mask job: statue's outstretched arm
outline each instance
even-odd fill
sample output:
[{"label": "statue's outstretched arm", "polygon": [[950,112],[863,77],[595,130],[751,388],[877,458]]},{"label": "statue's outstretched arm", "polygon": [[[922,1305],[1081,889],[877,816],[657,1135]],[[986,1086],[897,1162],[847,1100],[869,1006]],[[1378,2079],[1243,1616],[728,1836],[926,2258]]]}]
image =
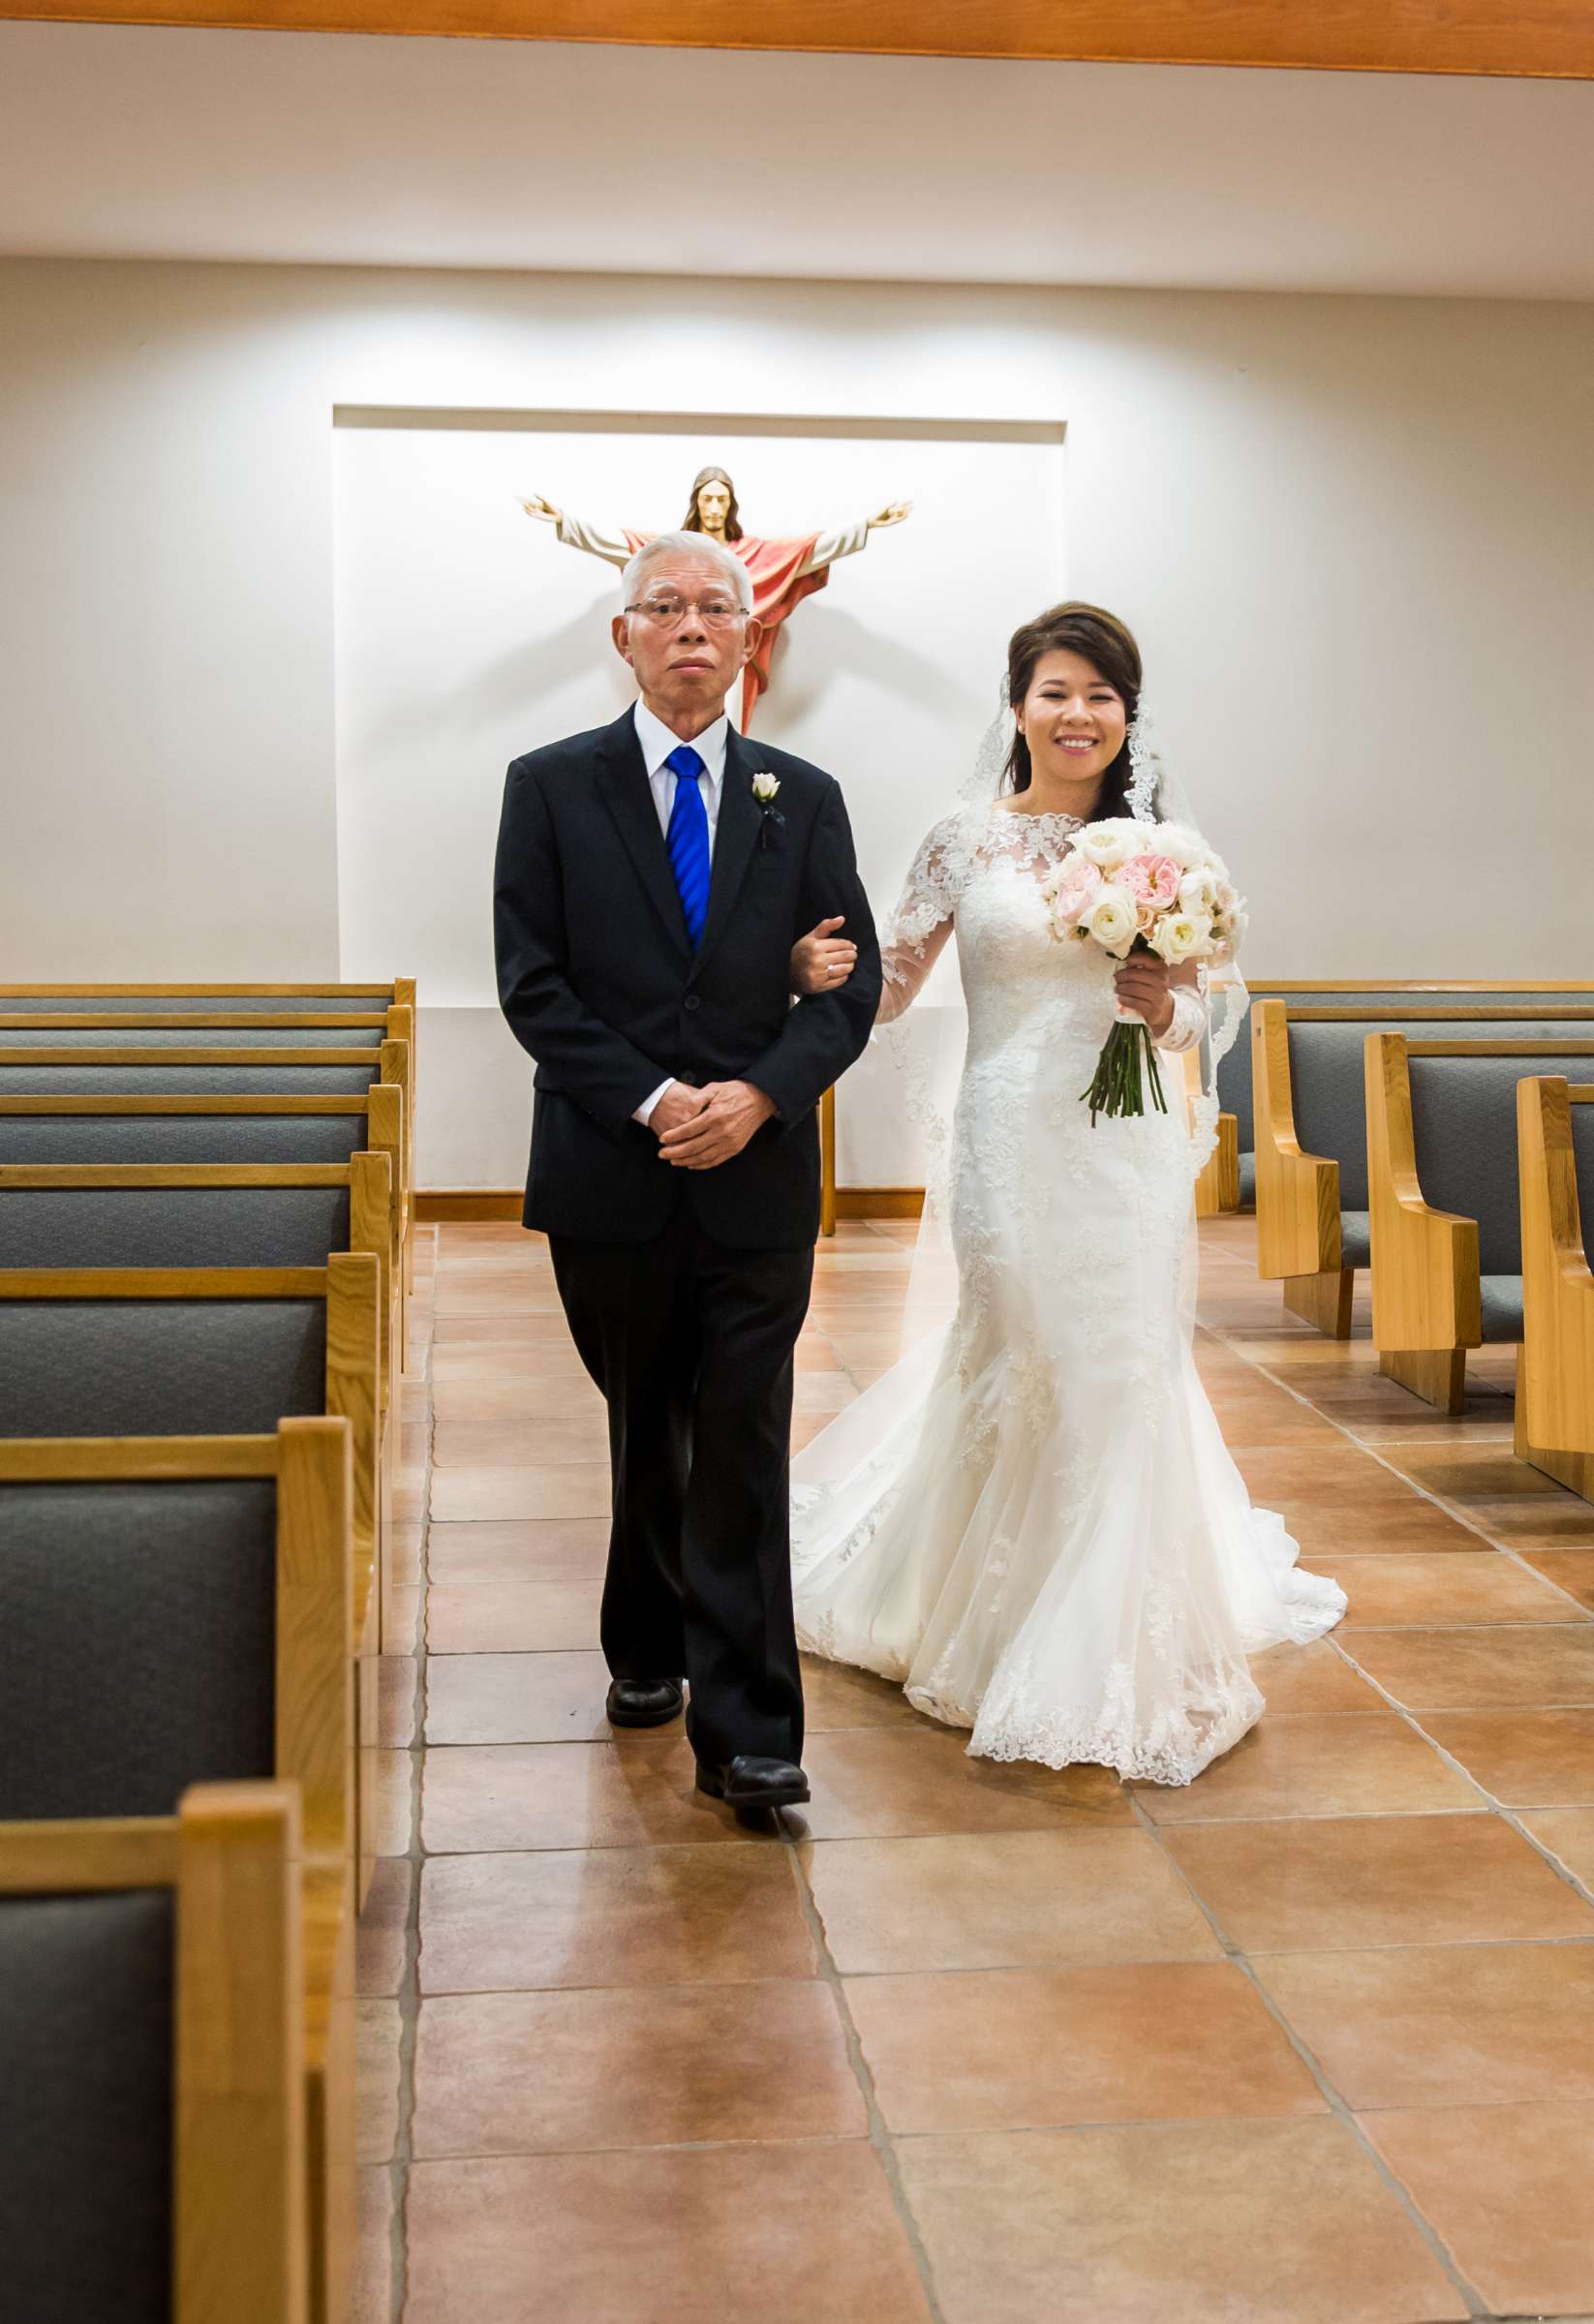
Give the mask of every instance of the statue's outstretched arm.
[{"label": "statue's outstretched arm", "polygon": [[912,502],[892,503],[875,514],[819,535],[798,577],[823,568],[841,558],[857,553],[867,546],[870,534],[876,529],[886,529],[905,521],[912,508]]},{"label": "statue's outstretched arm", "polygon": [[561,541],[623,567],[632,555],[632,543],[625,534],[612,534],[562,510],[542,496],[534,494],[521,502],[525,512],[540,521],[554,524]]}]

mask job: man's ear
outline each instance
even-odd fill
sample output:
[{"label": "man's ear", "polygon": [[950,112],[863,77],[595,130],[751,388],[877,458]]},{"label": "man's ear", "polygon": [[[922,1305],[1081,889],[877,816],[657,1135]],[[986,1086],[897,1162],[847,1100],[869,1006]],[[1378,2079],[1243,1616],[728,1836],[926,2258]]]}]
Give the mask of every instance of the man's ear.
[{"label": "man's ear", "polygon": [[611,626],[611,634],[616,650],[628,665],[633,665],[633,660],[628,642],[628,621],[627,616],[623,613],[614,617]]},{"label": "man's ear", "polygon": [[750,617],[746,627],[742,668],[747,666],[755,653],[764,633],[764,624],[755,617]]}]

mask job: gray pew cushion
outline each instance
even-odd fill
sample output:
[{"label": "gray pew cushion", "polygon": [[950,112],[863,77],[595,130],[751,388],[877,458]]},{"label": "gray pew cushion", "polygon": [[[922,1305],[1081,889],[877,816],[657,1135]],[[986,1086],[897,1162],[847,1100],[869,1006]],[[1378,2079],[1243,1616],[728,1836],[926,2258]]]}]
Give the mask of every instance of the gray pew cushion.
[{"label": "gray pew cushion", "polygon": [[1341,1211],[1341,1266],[1348,1269],[1364,1268],[1370,1266],[1370,1224],[1368,1211]]},{"label": "gray pew cushion", "polygon": [[[1392,1020],[1384,1026],[1343,1022],[1292,1024],[1288,1031],[1296,1131],[1303,1152],[1333,1158],[1339,1163],[1341,1207],[1349,1211],[1367,1209],[1364,1048],[1367,1036],[1374,1031],[1403,1031],[1414,1041],[1432,1039],[1594,1040],[1594,1022],[1546,1022],[1525,1034],[1520,1024],[1473,1021],[1464,1027]],[[1517,1075],[1534,1069],[1531,1063],[1517,1066]],[[1554,1070],[1548,1059],[1543,1069]]]},{"label": "gray pew cushion", "polygon": [[134,994],[127,991],[37,996],[0,988],[0,1012],[11,1014],[105,1014],[119,1012],[144,1015],[167,1012],[220,1014],[305,1014],[312,1013],[375,1014],[390,1006],[391,989],[359,994]]},{"label": "gray pew cushion", "polygon": [[162,1094],[196,1096],[226,1094],[363,1094],[377,1076],[376,1059],[371,1065],[338,1066],[219,1066],[176,1063],[169,1066],[0,1065],[0,1095],[66,1095]]},{"label": "gray pew cushion", "polygon": [[325,1303],[319,1300],[0,1300],[0,1430],[6,1437],[271,1432],[281,1417],[324,1412]]},{"label": "gray pew cushion", "polygon": [[[1254,1147],[1251,1035],[1247,1023],[1217,1069],[1217,1089],[1223,1110],[1237,1115],[1240,1150],[1243,1155]],[[1448,997],[1440,994],[1416,995],[1390,988],[1353,994],[1326,990],[1295,993],[1285,996],[1287,1007],[1350,1006],[1397,1010],[1418,999],[1441,1005]],[[1449,997],[1471,1004],[1496,999],[1514,1004],[1567,1002],[1582,1006],[1594,1005],[1594,992],[1562,991],[1539,994],[1479,993]],[[1446,1029],[1440,1021],[1427,1021],[1429,1034],[1444,1038]],[[1252,988],[1252,1002],[1271,996],[1266,987]],[[1378,1027],[1364,1023],[1351,1029],[1360,1037]],[[1594,1023],[1588,1023],[1583,1029],[1594,1036]]]},{"label": "gray pew cushion", "polygon": [[1521,1274],[1483,1273],[1480,1279],[1482,1330],[1485,1343],[1519,1343],[1523,1336],[1523,1290]]},{"label": "gray pew cushion", "polygon": [[1480,1267],[1482,1274],[1518,1276],[1521,1269],[1516,1091],[1519,1081],[1554,1067],[1552,1060],[1506,1056],[1483,1058],[1411,1058],[1410,1073],[1417,1177],[1428,1206],[1477,1220]]},{"label": "gray pew cushion", "polygon": [[1256,1163],[1254,1150],[1241,1150],[1238,1156],[1239,1172],[1240,1201],[1241,1208],[1254,1208],[1256,1196]]},{"label": "gray pew cushion", "polygon": [[1232,1114],[1237,1117],[1239,1149],[1242,1157],[1254,1148],[1251,1034],[1248,1017],[1216,1068],[1216,1090],[1221,1111]]},{"label": "gray pew cushion", "polygon": [[[1594,1253],[1594,1104],[1574,1104],[1571,1109],[1572,1133],[1581,1227],[1585,1252]],[[1594,1071],[1578,1077],[1586,1084],[1594,1084]]]},{"label": "gray pew cushion", "polygon": [[171,1815],[190,1783],[269,1777],[274,1770],[276,1486],[272,1480],[172,1480],[0,1485],[0,1819]]},{"label": "gray pew cushion", "polygon": [[164,1164],[345,1163],[353,1152],[366,1149],[369,1124],[364,1114],[287,1116],[254,1115],[0,1115],[0,1163],[23,1165],[60,1164]]},{"label": "gray pew cushion", "polygon": [[14,2324],[171,2324],[172,2094],[174,1913],[169,1892],[136,1892],[0,1900],[0,2197],[4,2210],[5,2314]]},{"label": "gray pew cushion", "polygon": [[0,1048],[82,1048],[114,1047],[193,1049],[197,1048],[379,1048],[386,1036],[384,1027],[122,1027],[0,1028]]},{"label": "gray pew cushion", "polygon": [[330,1252],[349,1248],[350,1202],[348,1190],[334,1187],[220,1188],[0,1188],[0,1268],[102,1267],[106,1268],[323,1267]]}]

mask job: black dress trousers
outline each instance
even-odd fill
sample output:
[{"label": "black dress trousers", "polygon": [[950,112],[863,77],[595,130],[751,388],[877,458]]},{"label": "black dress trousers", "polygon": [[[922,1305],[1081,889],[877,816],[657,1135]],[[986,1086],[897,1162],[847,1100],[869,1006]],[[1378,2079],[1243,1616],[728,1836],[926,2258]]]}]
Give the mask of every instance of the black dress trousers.
[{"label": "black dress trousers", "polygon": [[803,1706],[790,1587],[788,1481],[794,1349],[812,1292],[812,1251],[734,1249],[715,1241],[682,1205],[662,1233],[640,1245],[550,1238],[559,1292],[581,1359],[607,1401],[613,1483],[613,1521],[601,1618],[601,1641],[611,1675],[631,1678],[685,1677],[690,1685],[689,1732],[697,1758],[717,1765],[743,1752],[799,1761],[803,1745]]}]

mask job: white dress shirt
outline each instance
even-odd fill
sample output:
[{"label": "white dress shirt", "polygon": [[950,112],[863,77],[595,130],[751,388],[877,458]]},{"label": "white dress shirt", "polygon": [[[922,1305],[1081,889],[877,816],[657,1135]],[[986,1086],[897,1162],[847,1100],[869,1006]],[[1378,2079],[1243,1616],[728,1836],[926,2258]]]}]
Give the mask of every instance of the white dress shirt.
[{"label": "white dress shirt", "polygon": [[[639,700],[633,713],[636,731],[662,834],[667,838],[679,779],[666,762],[671,753],[683,747],[682,740]],[[711,860],[717,833],[728,745],[729,716],[722,716],[689,746],[701,757],[706,772],[697,780],[706,810]],[[672,1085],[673,1076],[663,1082],[635,1112],[633,1118],[646,1126],[659,1099]]]}]

